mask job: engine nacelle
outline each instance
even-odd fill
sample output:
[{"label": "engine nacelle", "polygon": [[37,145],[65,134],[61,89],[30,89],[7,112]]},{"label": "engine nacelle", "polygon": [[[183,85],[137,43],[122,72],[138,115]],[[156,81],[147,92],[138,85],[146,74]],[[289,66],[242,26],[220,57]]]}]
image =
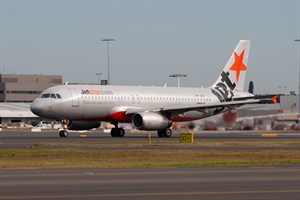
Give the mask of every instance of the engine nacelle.
[{"label": "engine nacelle", "polygon": [[95,128],[99,128],[101,124],[100,122],[94,121],[71,121],[67,124],[68,130],[89,130]]},{"label": "engine nacelle", "polygon": [[132,123],[136,129],[143,130],[154,130],[165,129],[171,127],[173,122],[171,120],[164,116],[160,114],[151,112],[140,112],[142,113],[137,113],[133,116],[132,121]]}]

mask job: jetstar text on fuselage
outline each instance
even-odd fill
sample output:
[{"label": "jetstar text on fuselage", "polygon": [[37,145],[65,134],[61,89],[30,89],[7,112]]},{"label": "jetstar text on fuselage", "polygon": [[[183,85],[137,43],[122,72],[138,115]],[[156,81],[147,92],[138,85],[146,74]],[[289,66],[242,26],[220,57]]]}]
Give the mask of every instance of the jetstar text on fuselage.
[{"label": "jetstar text on fuselage", "polygon": [[96,90],[92,90],[84,89],[86,90],[81,90],[81,94],[84,95],[113,95],[113,92],[111,91],[106,91]]}]

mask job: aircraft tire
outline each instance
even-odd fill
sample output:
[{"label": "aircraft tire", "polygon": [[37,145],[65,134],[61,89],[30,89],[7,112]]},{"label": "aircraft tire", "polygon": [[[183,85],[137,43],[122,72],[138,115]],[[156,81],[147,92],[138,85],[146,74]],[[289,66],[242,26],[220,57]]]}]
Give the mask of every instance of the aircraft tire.
[{"label": "aircraft tire", "polygon": [[60,137],[67,137],[68,135],[68,134],[67,130],[60,130],[59,133]]},{"label": "aircraft tire", "polygon": [[117,137],[117,128],[112,128],[111,131],[111,136],[113,137]]},{"label": "aircraft tire", "polygon": [[165,137],[163,131],[164,130],[157,130],[157,133],[158,137]]},{"label": "aircraft tire", "polygon": [[172,135],[172,130],[169,128],[165,129],[164,128],[163,133],[164,137],[171,137]]},{"label": "aircraft tire", "polygon": [[125,133],[125,130],[122,128],[118,128],[116,132],[118,133],[116,134],[118,138],[119,137],[124,137]]}]

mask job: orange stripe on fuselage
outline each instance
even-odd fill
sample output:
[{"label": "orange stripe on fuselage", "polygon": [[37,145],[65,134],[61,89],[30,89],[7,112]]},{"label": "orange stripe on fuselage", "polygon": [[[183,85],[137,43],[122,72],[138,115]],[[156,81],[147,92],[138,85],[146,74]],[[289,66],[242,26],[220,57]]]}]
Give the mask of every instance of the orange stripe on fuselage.
[{"label": "orange stripe on fuselage", "polygon": [[131,123],[132,121],[132,115],[125,115],[126,111],[122,111],[118,112],[105,116],[97,118],[88,118],[80,119],[78,120],[87,121],[101,121],[114,122],[127,123]]}]

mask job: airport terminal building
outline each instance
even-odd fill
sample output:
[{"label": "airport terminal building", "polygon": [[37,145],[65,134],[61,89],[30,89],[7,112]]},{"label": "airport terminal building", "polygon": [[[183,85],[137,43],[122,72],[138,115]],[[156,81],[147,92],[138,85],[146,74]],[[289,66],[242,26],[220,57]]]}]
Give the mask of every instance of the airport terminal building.
[{"label": "airport terminal building", "polygon": [[8,74],[0,74],[0,102],[14,102],[30,103],[39,96],[41,92],[50,87],[62,84],[62,75],[30,75]]},{"label": "airport terminal building", "polygon": [[38,97],[44,90],[50,87],[62,84],[62,75],[31,75],[9,74],[0,74],[0,124],[21,123],[29,123],[33,120],[38,120],[39,118],[30,111],[30,106],[34,99]]}]

